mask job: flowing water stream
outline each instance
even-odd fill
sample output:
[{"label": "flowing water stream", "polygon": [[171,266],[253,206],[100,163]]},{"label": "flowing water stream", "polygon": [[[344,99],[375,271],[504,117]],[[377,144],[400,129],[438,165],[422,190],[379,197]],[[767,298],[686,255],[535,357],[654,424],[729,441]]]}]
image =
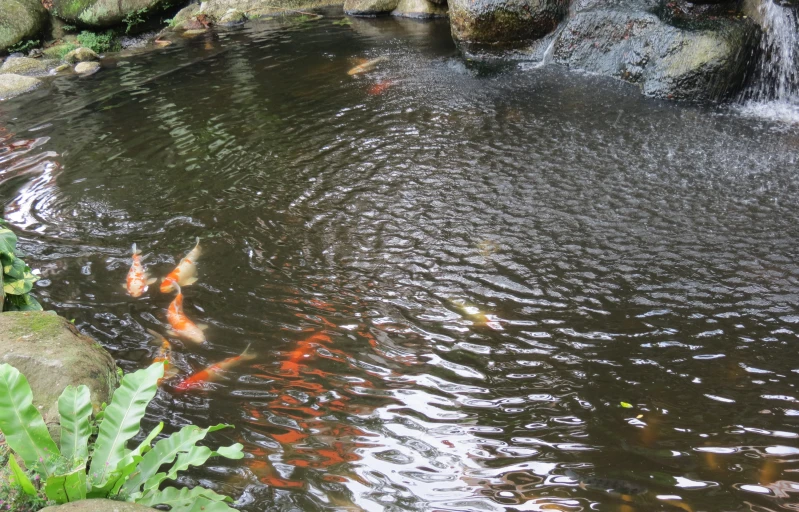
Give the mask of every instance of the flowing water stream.
[{"label": "flowing water stream", "polygon": [[[722,108],[687,106],[647,99],[625,84],[548,67],[532,70],[477,68],[459,58],[446,23],[356,19],[350,27],[329,16],[316,22],[251,25],[246,29],[203,36],[158,52],[118,60],[93,77],[58,79],[51,87],[0,105],[0,203],[31,265],[42,272],[35,291],[46,308],[56,310],[109,349],[127,372],[150,364],[155,349],[145,329],[166,332],[165,309],[173,297],[154,290],[135,300],[123,288],[133,242],[144,250],[148,271],[163,277],[201,236],[200,281],[185,290],[187,315],[209,325],[207,345],[176,346],[174,363],[181,375],[162,384],[144,426],[231,423],[237,428],[213,433],[212,443],[244,443],[244,461],[217,461],[180,479],[185,486],[200,483],[236,497],[241,510],[565,510],[795,511],[799,500],[799,262],[799,133]],[[258,356],[202,389],[176,390],[181,377],[242,351],[250,343]],[[388,57],[373,73],[355,78],[346,73],[360,59]]]}]

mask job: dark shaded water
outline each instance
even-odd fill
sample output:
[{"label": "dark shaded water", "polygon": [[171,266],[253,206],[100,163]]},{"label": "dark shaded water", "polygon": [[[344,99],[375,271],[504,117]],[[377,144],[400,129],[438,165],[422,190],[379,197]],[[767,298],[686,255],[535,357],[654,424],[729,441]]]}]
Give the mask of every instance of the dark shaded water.
[{"label": "dark shaded water", "polygon": [[[179,349],[175,362],[183,375],[239,352],[250,342],[259,356],[203,390],[176,392],[173,380],[160,390],[146,422],[170,425],[232,423],[236,430],[217,432],[214,443],[243,442],[248,455],[242,462],[218,461],[180,481],[204,484],[238,498],[242,510],[799,510],[799,426],[797,333],[799,329],[799,135],[793,130],[740,117],[732,111],[655,102],[616,82],[561,72],[556,68],[479,70],[458,58],[445,24],[373,20],[340,27],[329,17],[312,23],[262,26],[196,39],[158,53],[132,57],[88,79],[61,78],[48,89],[0,105],[4,149],[0,153],[0,198],[31,265],[42,270],[37,296],[112,351],[127,372],[149,364],[154,349],[144,329],[166,330],[165,309],[172,298],[154,289],[136,301],[122,289],[134,241],[145,250],[148,270],[163,277],[200,235],[205,248],[198,285],[186,289],[188,315],[209,325],[208,346]],[[570,476],[618,478],[646,492],[622,497]],[[356,59],[384,55],[391,59],[365,78],[347,76]]]}]

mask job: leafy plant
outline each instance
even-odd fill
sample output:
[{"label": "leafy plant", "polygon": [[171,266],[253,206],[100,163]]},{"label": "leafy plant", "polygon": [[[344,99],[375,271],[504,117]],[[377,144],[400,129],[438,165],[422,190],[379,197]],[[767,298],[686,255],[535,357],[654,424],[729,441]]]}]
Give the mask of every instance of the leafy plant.
[{"label": "leafy plant", "polygon": [[89,31],[83,31],[77,36],[77,40],[80,46],[88,48],[92,50],[96,53],[104,53],[110,51],[117,51],[121,48],[113,30],[109,30],[103,33],[97,33]]},{"label": "leafy plant", "polygon": [[39,40],[23,40],[8,48],[8,52],[11,53],[20,52],[24,53],[41,45]]},{"label": "leafy plant", "polygon": [[0,311],[33,311],[42,310],[41,306],[30,294],[33,284],[38,278],[32,274],[30,269],[16,254],[17,237],[12,231],[6,228],[0,227],[0,265],[3,269],[0,273]]},{"label": "leafy plant", "polygon": [[167,480],[175,480],[179,471],[204,464],[211,456],[221,456],[233,459],[243,458],[242,445],[238,443],[215,450],[196,444],[209,433],[230,426],[221,424],[203,429],[192,424],[152,444],[163,428],[162,422],[134,449],[127,449],[128,442],[138,433],[147,406],[156,393],[158,380],[163,377],[164,363],[155,363],[148,368],[126,375],[115,392],[110,404],[97,416],[95,433],[90,417],[92,412],[89,389],[83,385],[76,387],[68,386],[59,398],[58,407],[61,418],[60,449],[55,445],[39,412],[32,403],[32,392],[26,379],[19,371],[7,364],[0,365],[0,430],[5,435],[8,446],[39,479],[33,481],[21,470],[14,472],[16,484],[29,496],[44,496],[58,504],[90,498],[109,498],[135,502],[149,506],[168,505],[172,512],[199,510],[210,512],[233,511],[226,503],[232,499],[199,486],[191,489],[161,486]]},{"label": "leafy plant", "polygon": [[132,28],[144,22],[145,20],[145,15],[147,12],[147,8],[140,8],[130,12],[124,17],[122,21],[126,24],[126,28],[125,33],[129,33]]}]

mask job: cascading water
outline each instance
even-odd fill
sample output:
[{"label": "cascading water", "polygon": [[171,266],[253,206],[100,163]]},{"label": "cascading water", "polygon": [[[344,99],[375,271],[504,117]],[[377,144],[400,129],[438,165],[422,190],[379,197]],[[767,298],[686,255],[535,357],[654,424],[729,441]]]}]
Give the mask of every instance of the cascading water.
[{"label": "cascading water", "polygon": [[763,34],[760,45],[761,57],[753,84],[745,93],[746,101],[743,108],[745,113],[794,123],[799,122],[799,26],[796,6],[780,5],[771,0],[761,0],[758,11]]}]

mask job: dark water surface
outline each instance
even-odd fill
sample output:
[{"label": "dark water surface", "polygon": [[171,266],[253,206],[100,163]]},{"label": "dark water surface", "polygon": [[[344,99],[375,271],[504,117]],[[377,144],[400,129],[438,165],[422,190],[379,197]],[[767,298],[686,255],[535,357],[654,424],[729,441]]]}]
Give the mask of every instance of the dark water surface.
[{"label": "dark water surface", "polygon": [[[145,250],[148,271],[163,277],[200,235],[204,248],[198,284],[185,290],[189,317],[209,324],[207,345],[178,348],[175,363],[183,376],[252,346],[259,356],[204,389],[175,391],[179,377],[162,385],[145,424],[164,420],[172,431],[187,423],[232,423],[237,429],[214,433],[213,443],[243,442],[248,457],[241,461],[218,460],[180,480],[234,495],[242,510],[612,510],[799,511],[799,263],[799,134],[794,130],[741,117],[731,109],[678,105],[645,99],[629,85],[555,69],[479,69],[458,57],[445,24],[390,20],[357,21],[346,27],[330,16],[316,22],[265,24],[196,39],[153,53],[123,58],[92,78],[59,78],[48,88],[0,105],[0,195],[5,217],[19,235],[29,263],[43,274],[36,291],[46,308],[56,310],[111,350],[127,372],[150,364],[154,348],[145,328],[166,332],[165,310],[172,297],[153,289],[138,300],[123,290],[132,242]],[[359,58],[390,57],[373,73],[356,79],[346,74]],[[623,479],[631,489],[610,494],[588,477]]]}]

